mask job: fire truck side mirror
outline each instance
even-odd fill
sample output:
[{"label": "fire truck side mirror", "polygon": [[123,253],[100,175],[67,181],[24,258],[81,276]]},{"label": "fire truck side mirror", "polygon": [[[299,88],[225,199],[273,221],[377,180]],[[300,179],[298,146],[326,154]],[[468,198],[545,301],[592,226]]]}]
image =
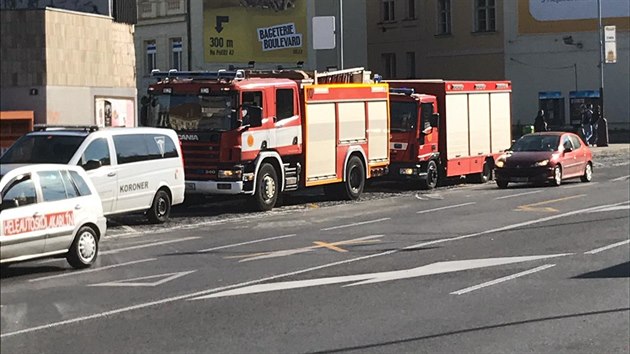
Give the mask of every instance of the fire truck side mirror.
[{"label": "fire truck side mirror", "polygon": [[248,125],[251,127],[258,127],[262,126],[262,108],[258,106],[251,106],[247,105],[243,107],[242,111],[243,113],[243,125]]},{"label": "fire truck side mirror", "polygon": [[431,127],[436,128],[439,126],[439,122],[440,114],[438,113],[433,113],[431,117],[430,122]]}]

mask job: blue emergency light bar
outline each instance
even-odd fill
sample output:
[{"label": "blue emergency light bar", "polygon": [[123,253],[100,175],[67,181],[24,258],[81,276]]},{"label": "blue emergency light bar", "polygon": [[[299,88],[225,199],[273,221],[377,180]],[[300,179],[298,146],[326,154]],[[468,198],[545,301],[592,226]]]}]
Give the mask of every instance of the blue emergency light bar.
[{"label": "blue emergency light bar", "polygon": [[415,93],[415,90],[412,88],[391,88],[389,89],[390,93],[399,94],[409,95],[409,96]]},{"label": "blue emergency light bar", "polygon": [[243,79],[245,78],[245,74],[243,70],[227,71],[228,70],[208,71],[181,71],[171,70],[167,72],[156,70],[151,71],[151,76],[164,79],[164,78],[202,80],[215,80],[213,81],[225,80],[230,81]]}]

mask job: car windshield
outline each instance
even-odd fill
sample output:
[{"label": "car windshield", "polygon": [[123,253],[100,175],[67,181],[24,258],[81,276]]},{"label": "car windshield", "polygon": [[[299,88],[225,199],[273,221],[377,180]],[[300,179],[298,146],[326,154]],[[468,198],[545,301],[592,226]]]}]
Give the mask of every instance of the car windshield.
[{"label": "car windshield", "polygon": [[560,137],[553,135],[527,135],[529,136],[524,136],[517,140],[510,150],[515,152],[534,151],[558,151]]},{"label": "car windshield", "polygon": [[147,100],[142,107],[141,122],[145,126],[171,128],[175,130],[200,131],[222,131],[231,130],[237,127],[236,109],[236,96],[232,94],[210,95],[174,95],[156,95]]},{"label": "car windshield", "polygon": [[391,131],[404,132],[413,130],[415,126],[418,119],[418,111],[416,102],[393,102],[393,100],[390,104],[390,127]]},{"label": "car windshield", "polygon": [[75,153],[85,138],[85,136],[57,135],[25,135],[16,141],[6,153],[0,159],[0,164],[23,163],[54,163],[67,164]]}]

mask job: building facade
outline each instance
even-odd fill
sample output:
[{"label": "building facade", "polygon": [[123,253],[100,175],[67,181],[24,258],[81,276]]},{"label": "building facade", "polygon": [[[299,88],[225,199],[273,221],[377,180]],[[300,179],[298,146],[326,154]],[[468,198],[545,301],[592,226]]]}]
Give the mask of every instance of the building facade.
[{"label": "building facade", "polygon": [[[149,84],[155,80],[150,77],[151,70],[211,70],[228,69],[231,65],[235,67],[247,67],[254,60],[256,69],[295,68],[301,62],[300,66],[307,70],[325,70],[329,68],[366,66],[367,62],[365,0],[254,0],[192,1],[184,0],[138,0],[138,22],[136,26],[136,45],[138,72],[137,83],[140,95],[144,94]],[[330,34],[334,31],[335,48],[313,50],[312,36],[313,30],[313,19],[317,16],[335,16],[334,29],[330,27]],[[339,20],[343,15],[343,23]]]},{"label": "building facade", "polygon": [[31,9],[10,9],[4,8],[0,11],[1,35],[0,47],[2,59],[0,67],[0,111],[23,110],[33,111],[35,123],[96,125],[103,126],[136,126],[136,74],[133,40],[134,31],[132,24],[117,22],[111,16],[56,8],[44,7]]},{"label": "building facade", "polygon": [[[505,79],[511,80],[513,85],[512,105],[513,111],[513,125],[531,125],[539,108],[553,108],[546,117],[564,129],[574,129],[579,125],[580,105],[590,100],[581,99],[579,95],[596,96],[600,88],[598,10],[598,0],[566,1],[502,0],[367,0],[368,52],[368,67],[388,78],[431,78],[472,80]],[[616,25],[616,64],[604,64],[604,113],[608,121],[611,132],[619,131],[618,138],[628,134],[630,122],[629,46],[630,3],[625,0],[601,0],[603,26]],[[557,101],[549,97],[560,97]]]}]

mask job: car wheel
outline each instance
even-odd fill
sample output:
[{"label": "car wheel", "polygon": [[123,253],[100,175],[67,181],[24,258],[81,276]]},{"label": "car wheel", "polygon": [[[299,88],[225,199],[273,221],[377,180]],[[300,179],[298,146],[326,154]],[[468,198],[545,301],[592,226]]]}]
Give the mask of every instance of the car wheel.
[{"label": "car wheel", "polygon": [[560,165],[558,165],[554,168],[553,173],[553,179],[550,183],[554,186],[560,186],[562,182],[562,169]]},{"label": "car wheel", "polygon": [[253,199],[254,201],[254,208],[259,211],[266,211],[270,210],[275,206],[279,193],[279,188],[277,174],[275,169],[270,163],[264,163],[259,170],[256,182],[256,188]]},{"label": "car wheel", "polygon": [[96,259],[98,254],[98,246],[99,240],[93,228],[88,226],[82,226],[79,230],[67,254],[66,259],[71,266],[78,269],[86,268],[92,265]]},{"label": "car wheel", "polygon": [[343,184],[342,192],[345,199],[350,200],[355,200],[359,198],[364,188],[365,184],[366,178],[365,170],[361,161],[357,156],[352,156],[349,160],[347,165],[345,182]]},{"label": "car wheel", "polygon": [[592,180],[592,175],[593,171],[592,170],[592,166],[591,162],[588,162],[585,167],[584,173],[581,177],[581,181],[584,182],[591,182]]},{"label": "car wheel", "polygon": [[501,180],[497,179],[496,182],[497,185],[499,189],[504,189],[508,187],[509,182],[505,180]]},{"label": "car wheel", "polygon": [[421,189],[428,190],[435,188],[438,184],[439,176],[438,166],[434,160],[430,160],[427,164],[426,171],[427,175],[425,176],[427,177],[420,180],[420,185]]},{"label": "car wheel", "polygon": [[171,200],[169,194],[163,190],[159,190],[156,194],[154,198],[153,202],[150,208],[147,212],[147,216],[150,222],[157,224],[163,223],[167,221],[169,217],[171,209]]}]

